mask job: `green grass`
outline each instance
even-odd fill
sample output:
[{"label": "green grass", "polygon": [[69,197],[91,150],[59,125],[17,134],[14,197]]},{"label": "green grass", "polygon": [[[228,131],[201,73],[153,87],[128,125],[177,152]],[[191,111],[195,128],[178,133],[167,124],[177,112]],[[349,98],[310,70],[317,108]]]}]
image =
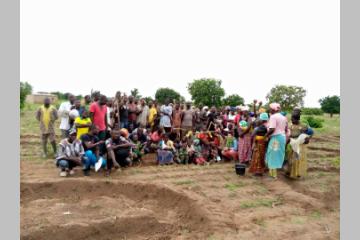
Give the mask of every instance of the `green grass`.
[{"label": "green grass", "polygon": [[229,184],[225,184],[224,187],[230,191],[235,191],[239,188],[245,186],[245,184],[243,183],[235,183],[237,184],[231,183],[227,183]]},{"label": "green grass", "polygon": [[322,218],[322,216],[321,212],[320,212],[316,210],[314,211],[310,214],[311,218],[316,219],[314,220],[318,220]]},{"label": "green grass", "polygon": [[255,200],[245,201],[240,204],[240,207],[243,209],[253,208],[262,207],[272,207],[274,203],[275,204],[279,205],[283,202],[279,199],[257,199]]},{"label": "green grass", "polygon": [[[340,115],[334,115],[331,119],[330,115],[326,114],[322,115],[324,116],[316,116],[316,118],[320,118],[320,119],[324,120],[322,128],[314,129],[314,134],[317,135],[328,135],[326,134],[335,135],[340,135]],[[303,115],[302,114],[301,118],[304,119],[309,116]]]},{"label": "green grass", "polygon": [[341,167],[340,166],[340,157],[339,156],[331,160],[331,165],[337,168]]}]

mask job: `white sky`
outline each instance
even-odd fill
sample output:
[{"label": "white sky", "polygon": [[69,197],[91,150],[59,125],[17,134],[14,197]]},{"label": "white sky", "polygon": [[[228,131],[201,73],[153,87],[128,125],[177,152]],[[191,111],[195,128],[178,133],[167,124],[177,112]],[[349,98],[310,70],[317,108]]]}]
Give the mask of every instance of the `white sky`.
[{"label": "white sky", "polygon": [[304,106],[317,107],[319,98],[329,95],[340,95],[340,0],[259,0],[255,1],[245,0],[141,0],[122,1],[118,0],[21,0],[20,52],[21,56],[21,67],[20,79],[33,85],[35,91],[52,91],[71,92],[75,94],[89,94],[92,87],[112,97],[117,90],[128,93],[136,87],[143,96],[153,96],[159,87],[172,87],[188,100],[187,84],[194,79],[209,77],[220,79],[227,95],[237,93],[249,102],[256,98],[264,101],[267,93],[276,84],[296,85],[304,87],[308,91]]}]

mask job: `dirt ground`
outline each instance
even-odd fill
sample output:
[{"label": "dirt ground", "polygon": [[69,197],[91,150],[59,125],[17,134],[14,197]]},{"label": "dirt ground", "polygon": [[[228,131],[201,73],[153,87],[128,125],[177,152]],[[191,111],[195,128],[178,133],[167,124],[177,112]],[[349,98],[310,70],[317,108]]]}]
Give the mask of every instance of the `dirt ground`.
[{"label": "dirt ground", "polygon": [[21,240],[60,239],[88,240],[147,239],[206,239],[210,240],[221,239],[291,239],[295,240],[318,239],[339,239],[339,170],[337,162],[339,158],[339,136],[314,137],[309,149],[309,175],[305,180],[293,181],[282,176],[276,181],[266,177],[239,176],[235,174],[234,163],[222,163],[205,166],[190,165],[154,166],[154,155],[148,155],[143,166],[134,167],[112,173],[110,178],[105,178],[102,172],[94,173],[89,177],[83,177],[80,168],[74,176],[65,179],[60,177],[52,159],[39,159],[40,144],[39,136],[35,134],[22,134],[21,140]]}]

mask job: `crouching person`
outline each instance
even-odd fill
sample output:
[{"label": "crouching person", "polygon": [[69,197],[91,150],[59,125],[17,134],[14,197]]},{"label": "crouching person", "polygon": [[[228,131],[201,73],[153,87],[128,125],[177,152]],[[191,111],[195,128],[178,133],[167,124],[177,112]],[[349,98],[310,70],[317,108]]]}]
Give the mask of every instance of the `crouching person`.
[{"label": "crouching person", "polygon": [[82,145],[81,141],[76,138],[77,134],[75,129],[72,129],[69,134],[69,137],[64,139],[60,142],[58,152],[58,156],[56,159],[56,165],[61,169],[60,174],[61,177],[66,177],[68,174],[73,175],[75,173],[73,169],[77,166],[81,166],[82,164],[82,159],[84,155],[84,149]]},{"label": "crouching person", "polygon": [[106,142],[106,146],[108,154],[107,163],[107,176],[109,176],[111,172],[112,167],[115,167],[117,169],[121,167],[126,167],[131,165],[130,154],[130,148],[135,146],[126,140],[126,132],[123,128],[121,131],[118,129],[113,129],[111,132],[111,138],[109,138]]},{"label": "crouching person", "polygon": [[89,132],[86,134],[81,135],[81,139],[85,153],[83,159],[83,171],[85,176],[89,176],[90,174],[90,168],[93,166],[96,172],[101,168],[105,168],[106,166],[106,161],[99,153],[99,145],[104,144],[104,140],[99,140],[99,138],[97,137],[99,133],[99,129],[96,125],[92,125]]}]

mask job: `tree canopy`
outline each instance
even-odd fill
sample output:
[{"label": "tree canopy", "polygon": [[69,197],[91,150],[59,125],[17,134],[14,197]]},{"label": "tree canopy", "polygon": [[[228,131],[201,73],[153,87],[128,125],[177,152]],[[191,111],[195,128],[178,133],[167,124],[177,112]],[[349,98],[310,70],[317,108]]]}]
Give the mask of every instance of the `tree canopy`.
[{"label": "tree canopy", "polygon": [[32,93],[32,86],[27,82],[20,82],[20,109],[23,109],[25,105],[26,96]]},{"label": "tree canopy", "polygon": [[188,84],[188,90],[195,105],[200,106],[198,105],[217,106],[221,106],[222,102],[222,97],[224,97],[225,93],[224,89],[221,86],[221,80],[211,79],[213,78],[203,78],[201,79],[195,80],[192,82]]},{"label": "tree canopy", "polygon": [[333,114],[336,114],[340,113],[340,97],[335,95],[333,96],[328,96],[319,100],[320,106],[321,104],[321,108],[325,113],[329,113],[332,118]]},{"label": "tree canopy", "polygon": [[222,103],[223,101],[223,105],[228,106],[232,106],[232,107],[240,105],[243,105],[244,103],[244,99],[240,96],[237,94],[233,94],[228,96],[224,98],[223,97]]},{"label": "tree canopy", "polygon": [[306,91],[304,88],[296,86],[278,85],[276,85],[276,86],[272,88],[266,97],[269,103],[276,102],[280,104],[281,104],[281,108],[286,111],[289,111],[295,107],[303,107],[304,105],[304,98],[306,95]]},{"label": "tree canopy", "polygon": [[129,92],[132,94],[130,95],[137,99],[140,99],[142,97],[139,93],[138,89],[136,88],[135,88]]},{"label": "tree canopy", "polygon": [[168,88],[160,88],[156,91],[155,96],[155,98],[158,103],[163,104],[167,99],[171,102],[176,101],[180,101],[181,97],[181,96],[179,93],[172,89]]}]

